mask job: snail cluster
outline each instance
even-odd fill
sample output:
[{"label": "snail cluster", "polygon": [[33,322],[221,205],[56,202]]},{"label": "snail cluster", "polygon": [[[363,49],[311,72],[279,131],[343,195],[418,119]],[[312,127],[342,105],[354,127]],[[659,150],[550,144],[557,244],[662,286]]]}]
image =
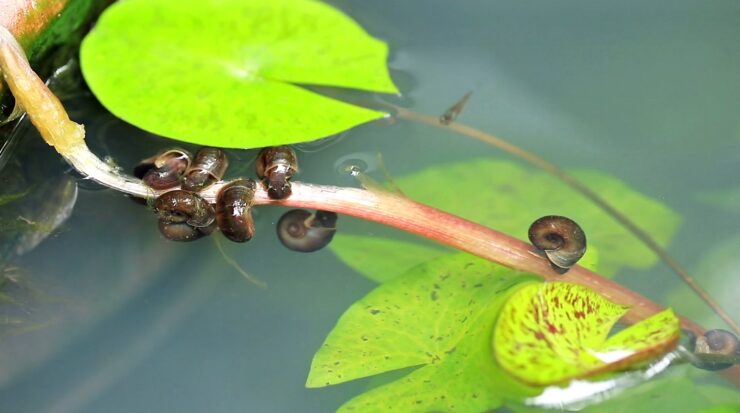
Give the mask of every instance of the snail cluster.
[{"label": "snail cluster", "polygon": [[[258,183],[248,178],[239,178],[227,184],[218,192],[215,205],[211,205],[199,193],[222,179],[228,167],[228,159],[224,151],[218,148],[207,147],[199,149],[193,158],[185,149],[169,149],[142,161],[134,170],[134,174],[148,186],[159,191],[179,187],[166,192],[155,199],[153,206],[159,218],[159,230],[166,238],[176,241],[192,241],[211,234],[217,227],[227,239],[236,242],[247,242],[254,236],[254,224],[251,212]],[[277,226],[278,239],[289,249],[302,252],[311,252],[321,249],[331,241],[336,230],[337,214],[327,211],[317,211],[313,213],[305,210],[297,209],[286,212],[280,219]],[[288,146],[262,148],[257,159],[257,174],[271,199],[284,199],[291,195],[290,179],[299,171],[295,152]]]}]

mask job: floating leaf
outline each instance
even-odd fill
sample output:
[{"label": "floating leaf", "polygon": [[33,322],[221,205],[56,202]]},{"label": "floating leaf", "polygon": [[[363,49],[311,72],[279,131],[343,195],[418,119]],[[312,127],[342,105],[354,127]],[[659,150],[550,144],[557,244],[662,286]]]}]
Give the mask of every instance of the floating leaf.
[{"label": "floating leaf", "polygon": [[[590,201],[545,172],[510,161],[493,159],[476,159],[434,166],[395,180],[401,189],[411,198],[527,241],[527,230],[533,221],[544,215],[563,215],[576,221],[585,230],[588,240],[588,249],[579,264],[598,271],[602,275],[613,275],[621,268],[646,269],[658,261],[654,254],[630,233]],[[666,246],[673,235],[680,221],[677,214],[657,201],[633,190],[620,180],[596,171],[573,171],[572,173],[654,237],[661,245]],[[362,268],[362,264],[352,261],[361,251],[353,251],[360,243],[336,243],[330,248],[352,268]],[[403,265],[411,265],[414,251],[405,252],[399,244],[394,254],[410,257]],[[422,256],[415,262],[422,263],[428,257]],[[449,191],[440,191],[439,188],[455,188]],[[382,260],[378,254],[373,259]],[[397,275],[404,268],[397,268]]]},{"label": "floating leaf", "polygon": [[397,276],[424,262],[426,262],[449,252],[441,248],[435,248],[418,243],[374,236],[370,237],[338,233],[332,240],[330,246],[333,252],[346,264],[358,272],[377,282],[384,282]]},{"label": "floating leaf", "polygon": [[553,282],[540,285],[530,285],[519,290],[505,305],[497,322],[493,339],[493,347],[496,358],[502,367],[511,374],[526,383],[539,386],[563,383],[574,378],[580,378],[620,369],[663,353],[676,345],[679,335],[679,321],[670,309],[664,311],[623,330],[607,340],[607,335],[615,323],[628,311],[628,307],[613,303],[604,297],[585,287],[575,284],[560,282]]},{"label": "floating leaf", "polygon": [[83,42],[81,54],[82,73],[96,96],[112,113],[141,128],[170,138],[211,146],[246,148],[302,142],[328,136],[368,121],[382,117],[382,113],[354,106],[313,93],[294,84],[328,85],[392,93],[397,92],[386,67],[387,46],[369,35],[352,20],[334,8],[314,0],[128,0],[111,6]]},{"label": "floating leaf", "polygon": [[403,275],[380,286],[350,307],[340,319],[314,358],[306,387],[322,387],[413,366],[421,367],[398,380],[371,390],[346,403],[339,411],[427,412],[432,411],[483,411],[499,406],[505,397],[515,398],[540,391],[517,383],[496,365],[489,345],[495,318],[506,299],[519,285],[536,279],[467,254],[455,254],[440,258],[412,269]]}]

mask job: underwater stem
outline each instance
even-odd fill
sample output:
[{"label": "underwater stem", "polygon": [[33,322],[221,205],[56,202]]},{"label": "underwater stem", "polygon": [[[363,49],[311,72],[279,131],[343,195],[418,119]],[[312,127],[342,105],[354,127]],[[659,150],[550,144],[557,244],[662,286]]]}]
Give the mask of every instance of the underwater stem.
[{"label": "underwater stem", "polygon": [[415,112],[385,102],[381,105],[391,108],[397,118],[449,130],[487,143],[516,156],[556,177],[595,204],[618,222],[642,242],[683,280],[714,312],[734,330],[736,334],[740,334],[740,328],[734,320],[710,294],[700,286],[684,267],[671,256],[652,236],[633,221],[614,207],[607,201],[588,187],[555,165],[526,150],[496,136],[454,121],[446,122],[441,122],[439,117],[435,117]]}]

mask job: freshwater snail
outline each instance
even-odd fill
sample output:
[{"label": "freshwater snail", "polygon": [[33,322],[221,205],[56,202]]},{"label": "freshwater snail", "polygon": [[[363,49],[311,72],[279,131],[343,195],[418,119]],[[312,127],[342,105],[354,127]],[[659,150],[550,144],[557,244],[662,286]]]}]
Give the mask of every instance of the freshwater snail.
[{"label": "freshwater snail", "polygon": [[139,178],[149,187],[158,190],[166,189],[174,187],[180,184],[181,177],[185,170],[189,167],[191,160],[191,154],[182,149],[174,148],[163,152],[159,154],[144,160],[134,169],[134,175]]},{"label": "freshwater snail", "polygon": [[160,219],[158,224],[160,232],[168,239],[174,241],[192,241],[212,233],[216,225],[214,220],[210,225],[203,227],[194,227],[184,222],[176,223],[169,223]]},{"label": "freshwater snail", "polygon": [[218,181],[222,178],[228,166],[228,160],[224,151],[218,148],[206,147],[200,149],[196,154],[192,162],[185,172],[182,183],[182,188],[189,191],[198,192]]},{"label": "freshwater snail", "polygon": [[329,244],[336,231],[337,214],[333,212],[320,210],[313,213],[300,209],[295,209],[287,212],[279,219],[277,226],[277,231],[278,237],[283,245],[292,250],[300,252],[311,252],[319,250]]},{"label": "freshwater snail", "polygon": [[251,209],[256,188],[255,182],[250,179],[240,179],[230,183],[220,190],[217,196],[216,207],[216,218],[220,231],[230,240],[236,242],[245,242],[250,240],[254,233],[254,226]]},{"label": "freshwater snail", "polygon": [[161,220],[167,223],[179,223],[184,222],[195,227],[208,227],[215,219],[215,212],[212,206],[197,194],[183,190],[174,190],[165,193],[158,197],[154,203],[154,207]]},{"label": "freshwater snail", "polygon": [[708,330],[703,336],[696,337],[693,346],[693,353],[697,358],[691,362],[697,367],[707,370],[719,370],[727,368],[740,361],[740,340],[732,333],[728,331],[720,329]]},{"label": "freshwater snail", "polygon": [[268,196],[273,199],[283,199],[287,197],[291,194],[291,188],[289,180],[298,170],[298,166],[297,157],[294,151],[288,146],[264,147],[258,155],[256,163],[257,174],[264,182],[267,188]]},{"label": "freshwater snail", "polygon": [[545,216],[536,220],[530,227],[528,233],[529,239],[535,247],[544,253],[554,270],[562,274],[568,271],[584,254],[586,250],[586,237],[584,232],[578,224],[568,218],[560,216]]}]

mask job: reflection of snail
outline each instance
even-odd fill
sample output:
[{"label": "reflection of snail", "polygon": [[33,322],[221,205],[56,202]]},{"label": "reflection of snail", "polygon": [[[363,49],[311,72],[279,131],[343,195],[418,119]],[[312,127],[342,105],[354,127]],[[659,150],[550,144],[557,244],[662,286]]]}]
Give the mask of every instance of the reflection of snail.
[{"label": "reflection of snail", "polygon": [[728,331],[720,329],[708,330],[703,336],[696,337],[693,344],[693,354],[697,357],[691,361],[695,366],[707,370],[721,370],[729,367],[740,360],[740,340],[732,333]]},{"label": "reflection of snail", "polygon": [[277,226],[277,233],[279,238],[283,245],[292,250],[302,252],[311,252],[316,251],[328,245],[336,231],[337,214],[333,212],[320,210],[315,213],[300,209],[295,209],[287,212],[279,219]]},{"label": "reflection of snail", "polygon": [[206,147],[201,149],[197,152],[193,161],[185,172],[182,184],[182,188],[189,191],[198,192],[218,181],[222,178],[228,166],[228,160],[224,151],[217,148]]},{"label": "reflection of snail", "polygon": [[533,245],[544,253],[551,264],[554,270],[562,274],[568,271],[584,254],[586,250],[586,238],[585,234],[578,224],[568,218],[560,216],[545,216],[536,220],[530,227],[528,233],[529,238]]},{"label": "reflection of snail", "polygon": [[229,239],[235,242],[245,242],[250,240],[254,233],[254,225],[251,211],[256,185],[254,181],[250,179],[241,179],[231,182],[218,192],[216,204],[216,218],[220,231]]},{"label": "reflection of snail", "polygon": [[154,207],[159,216],[159,228],[163,235],[169,239],[177,241],[190,241],[209,234],[213,231],[215,219],[215,212],[212,206],[197,194],[183,190],[173,190],[165,193],[155,200]]},{"label": "reflection of snail", "polygon": [[298,172],[298,164],[295,152],[289,146],[278,146],[263,148],[258,155],[256,164],[257,174],[264,182],[267,188],[268,196],[273,199],[283,199],[287,197],[291,194],[291,188],[289,180],[292,176]]},{"label": "reflection of snail", "polygon": [[190,154],[183,149],[175,148],[163,152],[150,158],[143,160],[134,170],[134,175],[139,178],[148,186],[154,189],[160,190],[174,187],[180,184],[181,177],[190,164],[191,158]]}]

